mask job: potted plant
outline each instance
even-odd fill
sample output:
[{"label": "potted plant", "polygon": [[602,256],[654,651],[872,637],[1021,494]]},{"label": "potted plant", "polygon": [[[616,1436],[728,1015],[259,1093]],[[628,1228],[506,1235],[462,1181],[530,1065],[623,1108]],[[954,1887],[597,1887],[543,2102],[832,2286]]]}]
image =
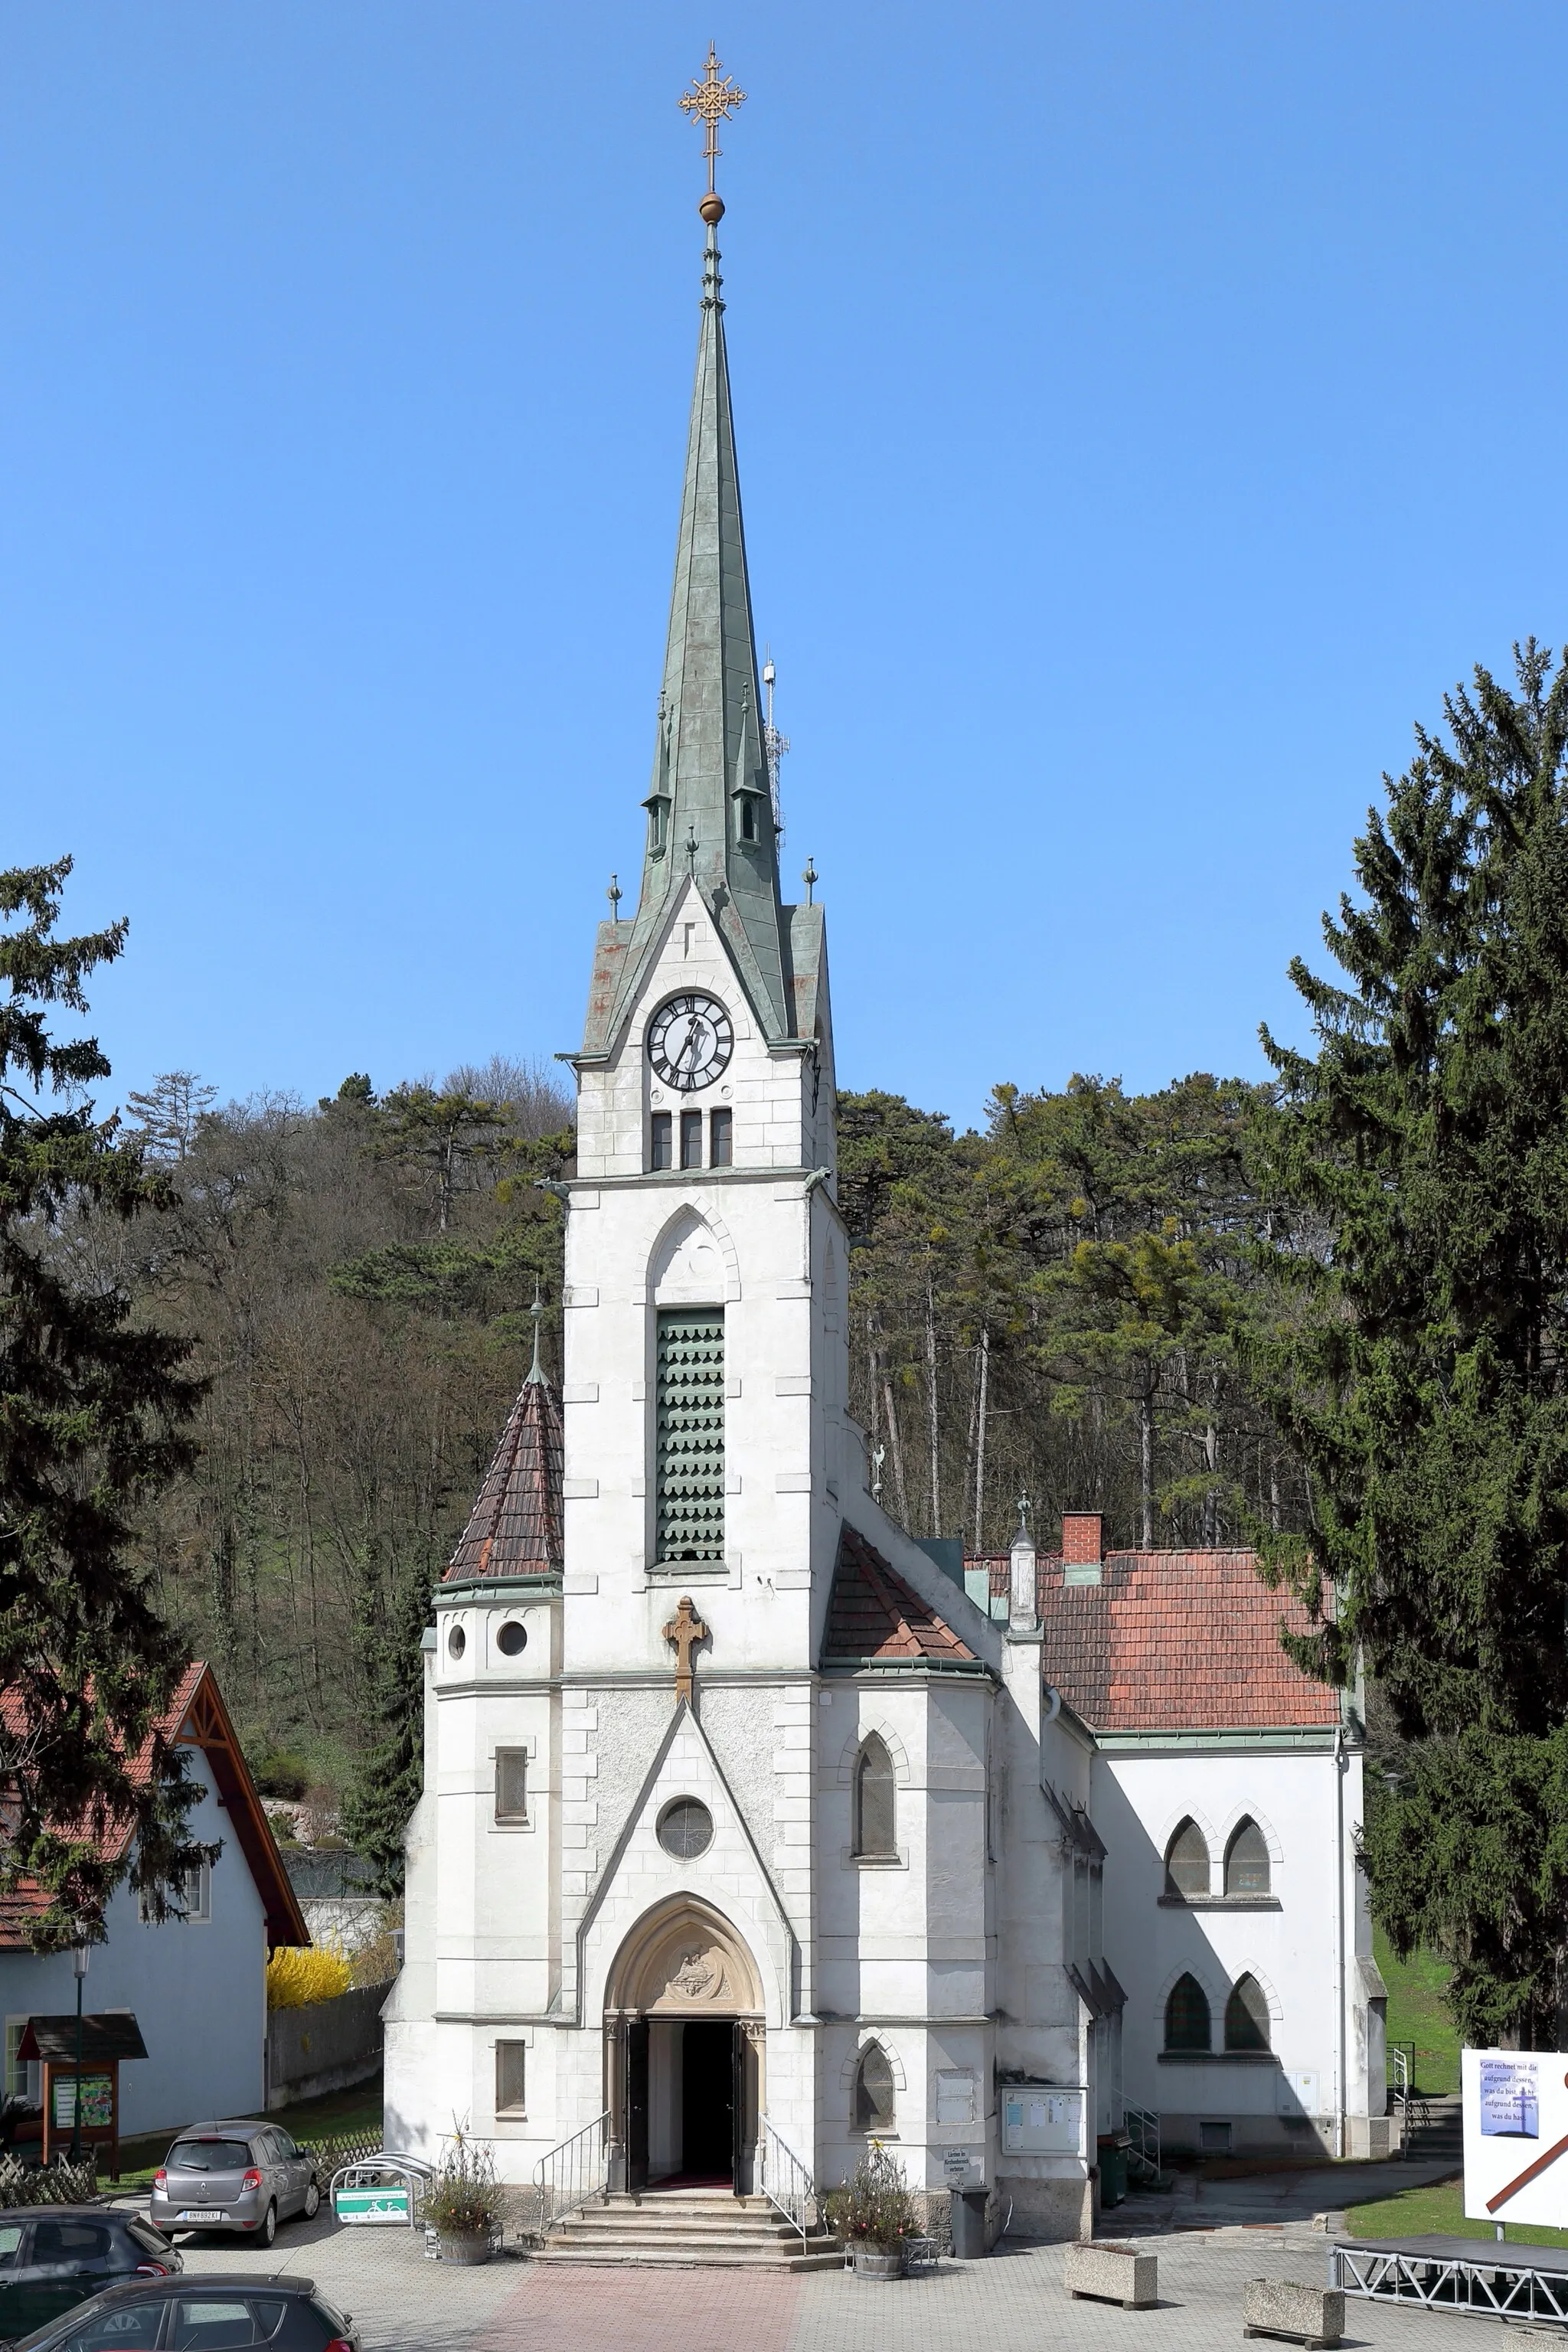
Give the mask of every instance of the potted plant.
[{"label": "potted plant", "polygon": [[887,2149],[872,2140],[850,2180],[841,2183],[824,2201],[828,2228],[850,2249],[857,2275],[890,2280],[904,2276],[906,2242],[922,2234],[921,2221],[900,2169]]},{"label": "potted plant", "polygon": [[453,2139],[439,2166],[436,2186],[425,2208],[425,2221],[436,2229],[441,2258],[468,2264],[489,2261],[500,2235],[503,2206],[490,2149],[472,2139],[462,2126],[455,2126]]}]

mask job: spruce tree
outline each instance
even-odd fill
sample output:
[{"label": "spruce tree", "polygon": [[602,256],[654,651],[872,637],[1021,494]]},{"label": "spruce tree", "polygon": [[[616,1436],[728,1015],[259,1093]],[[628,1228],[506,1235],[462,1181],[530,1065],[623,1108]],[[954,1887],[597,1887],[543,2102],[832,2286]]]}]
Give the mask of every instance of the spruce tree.
[{"label": "spruce tree", "polygon": [[1564,1948],[1563,1904],[1536,1897],[1518,1874],[1526,1855],[1552,1876],[1568,1741],[1568,671],[1532,641],[1516,651],[1517,694],[1484,671],[1446,700],[1447,733],[1417,730],[1417,752],[1354,847],[1360,897],[1323,924],[1343,985],[1291,965],[1317,1036],[1310,1056],[1264,1038],[1280,1085],[1259,1137],[1260,1180],[1321,1242],[1275,1260],[1300,1308],[1259,1363],[1272,1408],[1308,1467],[1315,1524],[1269,1547],[1269,1562],[1316,1610],[1326,1570],[1336,1600],[1297,1654],[1335,1681],[1349,1680],[1360,1652],[1417,1752],[1372,1820],[1373,1904],[1400,1948],[1435,1940],[1460,1963],[1455,2004],[1468,2028],[1532,2041],[1552,2032]]},{"label": "spruce tree", "polygon": [[135,1514],[193,1458],[183,1426],[202,1390],[183,1369],[190,1343],[132,1319],[128,1298],[109,1280],[78,1276],[66,1244],[72,1219],[86,1210],[130,1220],[164,1197],[137,1140],[121,1138],[116,1118],[97,1119],[83,1089],[110,1072],[94,1039],[56,1042],[47,1027],[51,1008],[85,1012],[84,978],[122,951],[125,923],[72,939],[54,935],[68,858],[52,866],[0,872],[0,1798],[5,1826],[0,1887],[34,1877],[48,1898],[31,1932],[40,1948],[99,1934],[105,1900],[127,1868],[161,1916],[165,1889],[205,1848],[193,1844],[185,1823],[197,1792],[179,1752],[154,1729],[186,1663],[134,1562]]},{"label": "spruce tree", "polygon": [[365,1752],[343,1810],[342,1827],[353,1848],[371,1864],[373,1887],[386,1900],[400,1895],[404,1883],[404,1840],[407,1823],[422,1792],[424,1762],[424,1678],[423,1632],[432,1617],[429,1574],[417,1567],[405,1575],[375,1657],[374,1698],[376,1735]]}]

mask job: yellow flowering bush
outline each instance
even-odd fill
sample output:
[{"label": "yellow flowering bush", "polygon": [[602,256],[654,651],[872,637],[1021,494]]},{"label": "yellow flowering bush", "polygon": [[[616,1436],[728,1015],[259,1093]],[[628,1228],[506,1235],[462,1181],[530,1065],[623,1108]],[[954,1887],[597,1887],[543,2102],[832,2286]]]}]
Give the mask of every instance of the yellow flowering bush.
[{"label": "yellow flowering bush", "polygon": [[267,1967],[268,2008],[282,2009],[308,2006],[334,1998],[351,1989],[352,1965],[341,1950],[330,1945],[306,1947],[279,1947],[271,1953]]}]

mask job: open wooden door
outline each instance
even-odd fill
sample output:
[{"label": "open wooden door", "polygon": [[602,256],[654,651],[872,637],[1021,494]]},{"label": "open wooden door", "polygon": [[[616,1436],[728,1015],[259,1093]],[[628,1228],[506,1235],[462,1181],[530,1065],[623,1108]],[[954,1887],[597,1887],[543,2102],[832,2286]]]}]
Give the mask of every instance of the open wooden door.
[{"label": "open wooden door", "polygon": [[648,2107],[649,2102],[649,2024],[646,2017],[629,2020],[626,2030],[626,2137],[627,2190],[638,2196],[647,2189],[649,2162]]}]

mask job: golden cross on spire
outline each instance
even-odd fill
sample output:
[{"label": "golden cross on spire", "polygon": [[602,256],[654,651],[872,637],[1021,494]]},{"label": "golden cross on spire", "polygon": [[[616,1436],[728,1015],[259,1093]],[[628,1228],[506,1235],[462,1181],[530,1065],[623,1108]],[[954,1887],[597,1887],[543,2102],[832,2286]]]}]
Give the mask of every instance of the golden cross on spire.
[{"label": "golden cross on spire", "polygon": [[678,104],[695,121],[700,121],[705,128],[704,156],[708,165],[708,190],[710,196],[714,192],[714,164],[721,151],[717,144],[717,127],[720,121],[731,117],[738,107],[745,102],[746,95],[730,78],[721,79],[722,69],[716,57],[716,46],[711,44],[703,78],[694,78],[691,89],[681,95]]}]

